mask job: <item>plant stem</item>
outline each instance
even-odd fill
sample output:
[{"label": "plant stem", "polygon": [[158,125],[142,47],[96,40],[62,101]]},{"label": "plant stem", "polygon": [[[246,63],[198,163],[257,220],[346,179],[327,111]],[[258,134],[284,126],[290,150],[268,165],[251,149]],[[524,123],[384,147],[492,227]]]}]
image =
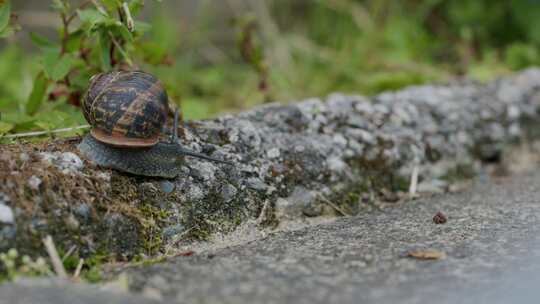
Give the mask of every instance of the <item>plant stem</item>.
[{"label": "plant stem", "polygon": [[[61,12],[61,17],[63,26],[63,30],[62,37],[61,46],[60,57],[61,57],[65,54],[69,37],[69,23],[70,23],[65,13]],[[70,86],[69,73],[64,77],[64,81],[65,83],[68,87]]]},{"label": "plant stem", "polygon": [[[131,60],[128,56],[127,52],[125,51],[120,43],[114,36],[111,32],[109,32],[110,38],[111,36],[112,45],[116,46],[116,47],[122,56],[125,60],[126,63],[130,66],[134,65],[133,64]],[[111,58],[111,65],[112,63],[112,57]],[[110,55],[112,56],[112,54]]]},{"label": "plant stem", "polygon": [[93,2],[90,0],[86,0],[88,1],[83,2],[67,19],[68,24],[72,22],[75,17],[77,16],[77,12],[76,11],[80,9],[84,9],[86,7]]},{"label": "plant stem", "polygon": [[123,3],[122,7],[126,18],[126,22],[125,23],[127,27],[130,32],[134,32],[135,28],[135,24],[133,19],[127,2],[123,2]]},{"label": "plant stem", "polygon": [[87,129],[91,127],[88,125],[82,125],[75,127],[58,129],[46,131],[40,131],[21,133],[0,136],[0,138],[4,138],[13,139],[27,137],[32,137],[44,135],[57,133],[68,132],[77,130],[82,129]]},{"label": "plant stem", "polygon": [[62,36],[61,47],[60,56],[61,56],[65,53],[66,49],[67,42],[69,35],[69,23],[65,13],[61,13],[61,18],[63,26],[63,31]]}]

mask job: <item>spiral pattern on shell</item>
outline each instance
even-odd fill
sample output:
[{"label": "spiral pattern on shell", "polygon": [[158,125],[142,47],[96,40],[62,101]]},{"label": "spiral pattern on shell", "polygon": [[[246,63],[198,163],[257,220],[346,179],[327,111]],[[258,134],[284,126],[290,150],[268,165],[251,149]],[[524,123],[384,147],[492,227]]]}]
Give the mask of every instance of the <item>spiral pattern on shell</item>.
[{"label": "spiral pattern on shell", "polygon": [[91,135],[98,140],[114,146],[137,147],[152,146],[158,142],[160,133],[166,121],[168,110],[168,99],[166,91],[157,78],[150,74],[139,71],[115,71],[95,75],[91,79],[89,87],[83,98],[83,115],[92,127]]}]

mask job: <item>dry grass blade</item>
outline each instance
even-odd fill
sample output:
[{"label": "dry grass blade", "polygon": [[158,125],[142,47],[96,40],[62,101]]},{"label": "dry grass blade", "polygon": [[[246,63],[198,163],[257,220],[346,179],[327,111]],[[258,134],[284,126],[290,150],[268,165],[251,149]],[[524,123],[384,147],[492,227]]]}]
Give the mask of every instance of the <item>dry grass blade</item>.
[{"label": "dry grass blade", "polygon": [[78,246],[75,245],[71,246],[69,250],[66,252],[62,258],[62,262],[66,260],[75,250],[77,247]]},{"label": "dry grass blade", "polygon": [[48,235],[42,240],[49,257],[50,257],[53,268],[58,277],[62,278],[63,279],[67,279],[68,277],[67,273],[65,269],[58,253],[54,244],[52,237]]},{"label": "dry grass blade", "polygon": [[319,198],[324,202],[337,211],[342,215],[345,216],[351,216],[351,214],[350,214],[345,211],[340,207],[323,196],[321,195],[319,195]]},{"label": "dry grass blade", "polygon": [[409,194],[411,198],[414,198],[416,194],[417,190],[418,182],[419,166],[417,165],[416,164],[413,168],[413,170],[411,176],[411,181],[409,189]]},{"label": "dry grass blade", "polygon": [[75,279],[75,280],[79,278],[82,268],[84,264],[84,259],[80,258],[79,261],[79,262],[73,275],[73,279]]},{"label": "dry grass blade", "polygon": [[413,250],[408,252],[407,255],[409,257],[422,260],[434,260],[443,259],[447,256],[444,252],[437,250],[429,249],[425,249],[427,250]]},{"label": "dry grass blade", "polygon": [[270,206],[270,202],[269,200],[265,200],[265,202],[261,211],[257,219],[256,220],[256,224],[259,225],[265,221],[267,217],[267,211],[269,210]]},{"label": "dry grass blade", "polygon": [[45,131],[40,131],[21,133],[0,136],[0,138],[16,139],[17,138],[32,137],[51,134],[67,132],[83,129],[87,129],[91,127],[88,125],[82,125],[75,127],[58,129]]}]

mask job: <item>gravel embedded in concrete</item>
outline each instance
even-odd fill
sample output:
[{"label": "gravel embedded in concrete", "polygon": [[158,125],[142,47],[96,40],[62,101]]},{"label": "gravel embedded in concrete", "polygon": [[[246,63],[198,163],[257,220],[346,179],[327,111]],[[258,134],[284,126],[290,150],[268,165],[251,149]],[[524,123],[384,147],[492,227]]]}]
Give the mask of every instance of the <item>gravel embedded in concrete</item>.
[{"label": "gravel embedded in concrete", "polygon": [[[462,194],[443,195],[408,202],[376,212],[338,220],[332,223],[289,232],[276,233],[265,238],[235,247],[202,252],[192,256],[174,258],[163,264],[129,270],[133,289],[158,288],[169,301],[179,303],[423,303],[478,303],[479,299],[491,298],[491,303],[502,303],[498,299],[512,299],[511,289],[519,286],[532,296],[540,294],[531,284],[531,276],[540,282],[537,272],[540,267],[540,173],[530,173],[522,176],[477,183],[472,189]],[[443,252],[446,258],[439,260],[417,260],[406,257],[411,250],[433,250]],[[448,219],[444,225],[433,224],[433,216],[442,211]],[[503,295],[493,286],[503,286],[508,289]],[[524,295],[514,294],[516,298]]]},{"label": "gravel embedded in concrete", "polygon": [[[97,286],[79,285],[58,286],[31,280],[0,286],[0,304],[105,303],[152,303],[140,294],[151,295],[168,303],[426,303],[535,303],[540,293],[537,287],[540,282],[540,171],[502,179],[477,181],[472,188],[461,194],[448,194],[401,203],[393,207],[295,231],[275,233],[264,238],[233,247],[180,255],[162,263],[123,270],[128,276],[131,290],[138,294],[132,295],[113,294],[99,290]],[[407,257],[413,252],[440,252],[442,259],[424,260]],[[446,224],[435,224],[432,217],[441,211],[447,219]]]}]

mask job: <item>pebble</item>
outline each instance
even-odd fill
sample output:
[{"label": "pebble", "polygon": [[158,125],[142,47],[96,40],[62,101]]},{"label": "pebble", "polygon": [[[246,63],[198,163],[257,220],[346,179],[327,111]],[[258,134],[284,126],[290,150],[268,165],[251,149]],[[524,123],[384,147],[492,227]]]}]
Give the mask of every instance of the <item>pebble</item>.
[{"label": "pebble", "polygon": [[348,166],[344,161],[337,157],[332,157],[328,159],[327,158],[326,162],[329,170],[335,172],[343,172]]},{"label": "pebble", "polygon": [[190,164],[190,166],[193,170],[192,171],[192,175],[196,176],[206,181],[214,180],[215,176],[216,166],[213,164],[208,162],[202,161],[198,161]]},{"label": "pebble", "polygon": [[169,181],[163,180],[165,181],[161,181],[159,184],[162,191],[167,194],[173,192],[175,188],[175,184]]},{"label": "pebble", "polygon": [[15,222],[15,218],[13,210],[9,206],[2,204],[0,204],[0,223],[5,224],[14,224]]},{"label": "pebble", "polygon": [[204,191],[198,186],[194,184],[191,184],[188,189],[189,189],[187,193],[185,195],[188,200],[193,201],[197,201],[203,199],[205,195]]},{"label": "pebble", "polygon": [[91,213],[89,212],[91,211],[90,206],[86,203],[82,203],[77,205],[76,206],[73,210],[74,214],[80,219],[78,220],[87,221],[88,221],[90,217]]},{"label": "pebble", "polygon": [[164,239],[169,239],[175,236],[180,234],[185,231],[185,226],[181,224],[178,224],[174,225],[166,227],[162,230],[162,234]]},{"label": "pebble", "polygon": [[30,161],[30,157],[28,153],[21,153],[19,156],[19,157],[22,162],[26,162]]},{"label": "pebble", "polygon": [[78,221],[74,215],[70,213],[65,219],[64,221],[66,225],[67,228],[73,231],[77,231],[79,229],[80,225],[79,221]]},{"label": "pebble", "polygon": [[64,153],[56,152],[41,152],[40,155],[43,161],[44,161],[55,166],[59,169],[66,173],[79,171],[84,168],[84,164],[82,160],[75,154],[71,152],[62,152]]},{"label": "pebble", "polygon": [[0,229],[0,243],[4,241],[13,240],[16,238],[17,234],[17,229],[15,225],[7,225],[1,228]]},{"label": "pebble", "polygon": [[32,175],[28,180],[28,184],[30,188],[31,189],[35,191],[39,190],[39,186],[42,184],[42,180],[38,177],[34,175]]},{"label": "pebble", "polygon": [[332,139],[335,144],[341,148],[345,148],[347,145],[347,140],[343,135],[338,133],[339,134],[335,134]]},{"label": "pebble", "polygon": [[433,218],[433,222],[436,224],[443,224],[447,222],[447,217],[441,212],[437,212],[435,216]]},{"label": "pebble", "polygon": [[263,191],[267,189],[268,187],[268,185],[263,182],[260,178],[254,177],[252,177],[245,180],[246,185],[251,189],[256,190]]},{"label": "pebble", "polygon": [[227,184],[223,186],[221,190],[221,197],[224,202],[230,202],[235,197],[237,193],[237,188],[230,184]]},{"label": "pebble", "polygon": [[279,198],[276,202],[276,215],[280,218],[286,218],[291,219],[298,218],[298,216],[303,215],[311,217],[322,215],[324,208],[317,199],[315,193],[301,186],[296,186],[290,196],[286,198]]},{"label": "pebble", "polygon": [[267,157],[271,159],[274,159],[279,157],[281,153],[279,148],[271,148],[267,153]]},{"label": "pebble", "polygon": [[96,177],[103,180],[107,182],[110,182],[111,176],[110,172],[98,172],[97,174],[96,172]]},{"label": "pebble", "polygon": [[74,170],[81,170],[84,166],[84,165],[81,159],[75,154],[71,152],[65,152],[60,155],[58,165],[60,168]]},{"label": "pebble", "polygon": [[0,204],[2,204],[7,205],[10,201],[10,200],[9,196],[6,196],[8,195],[2,192],[0,192]]}]

